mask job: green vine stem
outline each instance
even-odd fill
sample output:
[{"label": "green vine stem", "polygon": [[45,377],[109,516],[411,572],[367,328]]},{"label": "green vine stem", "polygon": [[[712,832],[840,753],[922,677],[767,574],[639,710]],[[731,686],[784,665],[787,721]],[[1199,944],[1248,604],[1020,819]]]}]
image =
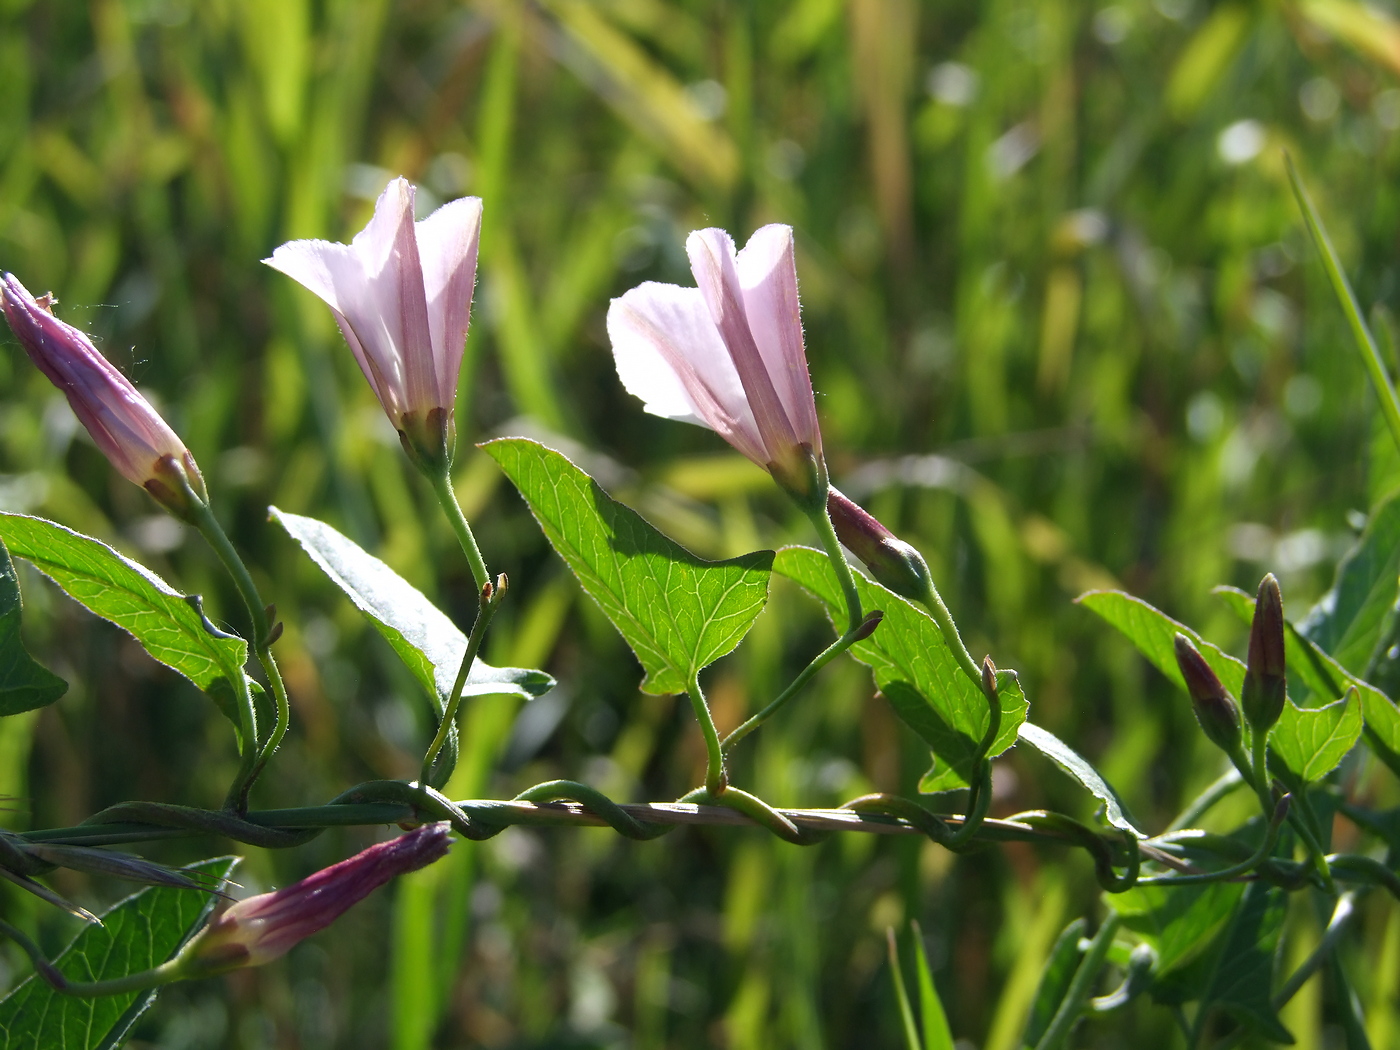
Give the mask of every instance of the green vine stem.
[{"label": "green vine stem", "polygon": [[980,685],[982,678],[981,669],[967,648],[947,607],[931,579],[926,576],[924,580],[925,588],[920,600],[930,612],[945,640],[963,672],[976,683]]},{"label": "green vine stem", "polygon": [[112,995],[148,989],[177,981],[189,975],[183,969],[185,951],[193,941],[189,942],[175,957],[154,968],[106,980],[90,982],[74,981],[62,974],[26,934],[0,919],[0,932],[14,940],[30,958],[38,975],[57,992],[66,995],[83,998]]},{"label": "green vine stem", "polygon": [[[279,746],[290,724],[290,701],[271,648],[280,634],[280,625],[270,624],[269,607],[264,604],[248,569],[207,503],[197,497],[186,478],[183,482],[191,510],[190,519],[223,564],[241,597],[251,625],[250,644],[272,690],[276,709],[276,718],[273,730],[263,742],[257,739],[256,712],[250,695],[241,699],[240,721],[245,727],[244,751],[239,771],[230,790],[226,805],[238,813],[246,811],[249,791],[269,759]],[[244,694],[248,693],[247,683],[235,683],[234,687]]]},{"label": "green vine stem", "polygon": [[851,634],[859,630],[863,617],[861,601],[853,573],[834,529],[826,503],[825,485],[823,485],[821,504],[810,509],[809,516],[819,535],[823,547],[836,573],[846,601],[848,613],[848,624],[846,634]]},{"label": "green vine stem", "polygon": [[707,768],[705,788],[709,795],[716,798],[723,794],[727,785],[723,747],[699,682],[698,671],[691,673],[688,693],[694,712],[703,734],[707,753]]},{"label": "green vine stem", "polygon": [[1116,912],[1110,911],[1093,939],[1072,980],[1069,988],[1035,1050],[1057,1050],[1064,1045],[1073,1027],[1081,1015],[1107,959],[1107,955],[1122,920]]},{"label": "green vine stem", "polygon": [[478,590],[484,590],[490,581],[490,575],[471,528],[461,508],[448,470],[445,466],[442,470],[428,475],[437,498],[452,527],[462,549],[468,560]]},{"label": "green vine stem", "polygon": [[444,707],[435,736],[424,756],[419,783],[427,785],[433,764],[448,738],[454,725],[471,668],[479,652],[494,614],[507,589],[507,578],[502,574],[495,585],[487,582],[480,592],[478,609],[450,696]]}]

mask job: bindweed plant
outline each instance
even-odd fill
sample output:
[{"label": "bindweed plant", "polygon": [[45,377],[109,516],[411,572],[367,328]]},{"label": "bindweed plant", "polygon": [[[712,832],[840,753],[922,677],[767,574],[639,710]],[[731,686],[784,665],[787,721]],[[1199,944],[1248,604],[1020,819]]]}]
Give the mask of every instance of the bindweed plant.
[{"label": "bindweed plant", "polygon": [[[393,179],[351,245],[293,240],[264,260],[323,299],[416,469],[434,492],[472,572],[478,599],[471,621],[457,624],[381,560],[321,520],[268,507],[268,527],[282,529],[368,619],[434,701],[437,726],[415,779],[354,783],[329,800],[285,799],[286,808],[253,808],[250,794],[292,727],[293,700],[274,653],[284,626],[218,519],[218,501],[184,443],[81,331],[56,317],[54,301],[4,274],[3,311],[20,346],[61,391],[114,467],[207,541],[244,603],[242,623],[215,624],[200,602],[100,541],[43,518],[0,513],[0,715],[11,716],[56,702],[67,687],[24,650],[16,556],[205,692],[231,724],[241,762],[219,809],[149,800],[122,801],[71,827],[0,833],[0,876],[91,925],[55,960],[7,918],[0,926],[32,959],[34,971],[0,1005],[7,1047],[116,1046],[159,987],[274,960],[393,877],[439,861],[453,836],[484,841],[512,826],[603,826],[634,840],[657,840],[683,825],[758,826],[797,849],[837,835],[921,836],[957,854],[1020,841],[1088,855],[1104,904],[1093,930],[1078,918],[1054,941],[1030,1001],[1018,1046],[1047,1050],[1069,1046],[1079,1023],[1149,995],[1190,1048],[1292,1040],[1278,1010],[1321,974],[1348,1047],[1366,1046],[1365,1024],[1339,955],[1366,893],[1400,894],[1396,816],[1369,804],[1373,776],[1400,775],[1400,717],[1390,655],[1400,640],[1400,495],[1380,500],[1322,602],[1290,619],[1276,578],[1266,574],[1255,595],[1226,588],[1221,596],[1250,627],[1243,661],[1124,591],[1094,590],[1078,598],[1182,688],[1226,772],[1163,829],[1141,826],[1103,775],[1074,748],[1032,721],[1033,683],[969,651],[922,555],[831,484],[804,347],[793,231],[780,223],[759,228],[741,251],[722,229],[697,230],[686,243],[695,288],[647,282],[614,299],[606,322],[620,382],[654,415],[706,426],[765,471],[808,519],[812,543],[714,561],[700,559],[617,500],[565,454],[527,437],[500,437],[480,445],[524,499],[551,545],[641,663],[644,693],[687,695],[705,745],[704,780],[677,800],[621,801],[582,781],[546,780],[509,799],[454,799],[443,793],[457,764],[463,699],[502,692],[535,699],[557,685],[543,670],[489,665],[480,657],[495,615],[519,594],[478,544],[451,480],[458,435],[454,409],[476,277],[482,201],[462,197],[415,222],[415,187]],[[733,751],[789,707],[822,668],[841,659],[868,666],[876,689],[932,759],[915,796],[869,792],[833,808],[778,808],[731,774]],[[829,615],[833,636],[793,679],[738,725],[719,724],[701,683],[708,667],[740,646],[764,609],[774,575],[793,581]],[[332,826],[398,824],[405,832],[281,890],[220,907],[235,860],[221,856],[177,871],[128,852],[132,845],[175,836],[293,850]],[[994,761],[1013,746],[1041,753],[1097,801],[1097,820],[1046,809],[992,816]],[[912,997],[893,930],[888,940],[902,1030],[910,1047],[953,1047],[952,1031],[915,926]],[[1294,176],[1302,210],[1400,443],[1400,400],[1315,212]],[[149,884],[99,919],[41,881],[59,867]],[[1281,940],[1290,899],[1305,899],[1331,916],[1323,937],[1299,965],[1284,967]],[[1234,794],[1250,799],[1236,827],[1202,830],[1210,811]]]}]

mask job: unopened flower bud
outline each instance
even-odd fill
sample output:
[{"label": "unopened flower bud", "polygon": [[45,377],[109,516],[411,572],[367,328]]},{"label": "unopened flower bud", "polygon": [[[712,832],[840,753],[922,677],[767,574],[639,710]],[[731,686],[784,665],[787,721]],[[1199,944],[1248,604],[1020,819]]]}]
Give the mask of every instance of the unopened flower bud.
[{"label": "unopened flower bud", "polygon": [[863,641],[871,636],[884,618],[884,610],[873,610],[867,614],[856,630],[854,638],[855,642]]},{"label": "unopened flower bud", "polygon": [[1261,582],[1258,592],[1251,630],[1241,702],[1245,717],[1256,732],[1266,732],[1276,723],[1282,712],[1286,691],[1285,626],[1281,595],[1277,581],[1272,574],[1267,574]]},{"label": "unopened flower bud", "polygon": [[828,491],[827,508],[839,541],[860,559],[878,582],[895,593],[914,601],[922,601],[928,592],[931,575],[922,555],[911,545],[901,540],[871,515],[832,486]]},{"label": "unopened flower bud", "polygon": [[106,360],[83,332],[53,316],[51,296],[36,300],[12,274],[4,273],[0,287],[0,307],[23,349],[49,380],[65,394],[75,414],[104,455],[122,475],[142,487],[177,517],[189,519],[192,499],[207,500],[203,479],[192,455],[181,440],[123,374]]},{"label": "unopened flower bud", "polygon": [[422,868],[446,855],[451,840],[448,823],[426,824],[397,838],[381,843],[281,890],[252,897],[236,903],[202,931],[184,954],[184,977],[204,977],[243,967],[260,965],[282,956],[297,943],[329,925],[349,908],[395,876]]},{"label": "unopened flower bud", "polygon": [[1190,640],[1179,632],[1174,639],[1176,660],[1192,701],[1194,711],[1201,728],[1210,740],[1227,753],[1232,753],[1240,746],[1241,730],[1238,711],[1218,677]]}]

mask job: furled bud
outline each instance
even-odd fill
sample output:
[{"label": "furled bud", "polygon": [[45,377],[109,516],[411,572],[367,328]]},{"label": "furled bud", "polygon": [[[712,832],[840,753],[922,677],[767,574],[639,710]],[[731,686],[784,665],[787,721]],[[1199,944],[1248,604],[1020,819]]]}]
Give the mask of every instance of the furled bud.
[{"label": "furled bud", "polygon": [[0,290],[0,306],[18,341],[46,377],[65,394],[76,416],[115,468],[131,481],[142,487],[176,516],[187,520],[191,511],[190,499],[207,500],[203,479],[190,451],[142,395],[99,352],[84,333],[53,316],[51,296],[36,300],[13,275],[5,272]]},{"label": "furled bud", "polygon": [[1251,630],[1241,702],[1245,717],[1256,732],[1267,732],[1277,721],[1281,714],[1286,693],[1285,628],[1281,594],[1277,581],[1272,574],[1267,574],[1262,580],[1258,591]]},{"label": "furled bud", "polygon": [[1178,632],[1174,639],[1176,660],[1187,687],[1198,722],[1208,738],[1227,753],[1232,753],[1240,746],[1241,730],[1238,710],[1216,674],[1189,639]]},{"label": "furled bud", "polygon": [[445,856],[451,841],[448,823],[427,824],[394,839],[376,845],[281,890],[252,897],[236,903],[204,929],[184,953],[183,977],[204,977],[243,967],[260,965],[279,957],[300,941],[329,925],[349,908],[395,876],[417,870]]},{"label": "furled bud", "polygon": [[876,580],[893,592],[914,601],[922,601],[928,593],[931,577],[928,567],[921,554],[911,545],[899,539],[871,515],[832,486],[828,491],[827,509],[837,536],[841,543],[861,560]]}]

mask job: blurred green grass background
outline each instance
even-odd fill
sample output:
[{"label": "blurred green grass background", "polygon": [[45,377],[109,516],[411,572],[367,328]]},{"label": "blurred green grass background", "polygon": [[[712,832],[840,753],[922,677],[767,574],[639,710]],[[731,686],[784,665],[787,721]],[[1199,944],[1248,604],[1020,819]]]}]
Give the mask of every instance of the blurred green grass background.
[{"label": "blurred green grass background", "polygon": [[[1277,572],[1294,611],[1318,596],[1372,499],[1400,482],[1398,463],[1286,185],[1283,152],[1294,156],[1383,335],[1400,286],[1395,254],[1400,201],[1400,23],[1393,6],[1349,2],[783,0],[482,0],[96,0],[82,4],[0,2],[0,265],[59,304],[160,407],[197,455],[217,504],[288,625],[280,650],[294,701],[294,732],[255,795],[255,805],[309,805],[364,777],[411,776],[430,731],[428,701],[343,599],[263,516],[266,505],[327,517],[460,617],[472,608],[470,573],[320,303],[257,262],[290,237],[349,239],[392,173],[414,179],[424,205],[469,193],[485,198],[481,274],[460,399],[458,487],[492,569],[511,574],[511,600],[490,638],[490,660],[547,667],[562,686],[526,710],[502,697],[470,702],[453,797],[505,797],[538,780],[568,775],[632,800],[671,798],[702,780],[703,750],[684,704],[638,694],[639,669],[472,441],[507,432],[544,436],[698,554],[720,556],[814,538],[765,477],[704,431],[646,417],[616,382],[603,324],[608,298],[647,278],[690,284],[682,244],[689,229],[721,224],[741,240],[765,221],[795,226],[809,355],[833,478],[924,553],[974,652],[1021,671],[1033,717],[1093,758],[1153,830],[1219,771],[1183,699],[1071,599],[1087,587],[1121,585],[1231,645],[1241,631],[1209,588]],[[1083,858],[1011,847],[955,859],[929,845],[849,837],[801,851],[754,832],[690,830],[647,844],[607,832],[513,830],[400,883],[273,967],[165,992],[133,1047],[895,1047],[900,1031],[882,955],[885,926],[921,920],[955,1034],[989,1050],[1013,1050],[1044,952],[1069,918],[1093,912],[1096,890]],[[198,694],[30,574],[23,578],[35,650],[73,686],[56,707],[0,723],[0,786],[11,827],[64,825],[129,797],[217,805],[236,764],[227,728]],[[112,472],[8,334],[0,361],[0,506],[46,515],[117,544],[237,622],[237,602],[201,545]],[[736,779],[776,804],[827,805],[872,788],[912,792],[928,758],[848,662],[738,750]],[[738,653],[706,675],[721,729],[755,711],[829,636],[813,604],[778,583],[770,610]],[[1087,815],[1089,807],[1045,762],[1017,753],[1002,763],[996,813],[1053,803]],[[370,832],[333,833],[285,856],[251,851],[244,884],[280,885],[367,842]],[[1164,1014],[1141,1003],[1082,1032],[1083,1046],[1174,1046]],[[55,948],[73,929],[4,889],[4,907]],[[1393,990],[1353,967],[1374,1024],[1396,1026]],[[1305,994],[1286,1017],[1305,1046],[1320,1046],[1325,1020]],[[1381,907],[1364,937],[1394,964],[1400,924]],[[70,875],[60,888],[89,903],[120,892]],[[207,842],[151,851],[181,861],[221,848]],[[27,968],[0,945],[5,984]]]}]

